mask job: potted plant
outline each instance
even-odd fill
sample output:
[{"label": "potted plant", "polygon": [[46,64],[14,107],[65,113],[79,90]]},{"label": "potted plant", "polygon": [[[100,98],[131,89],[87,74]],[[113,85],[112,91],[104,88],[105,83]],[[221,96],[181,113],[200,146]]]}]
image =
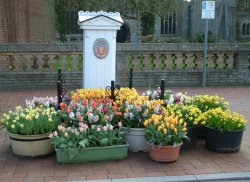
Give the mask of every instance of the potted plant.
[{"label": "potted plant", "polygon": [[137,99],[133,100],[128,100],[124,101],[121,107],[122,116],[121,116],[123,124],[123,130],[125,133],[125,138],[129,145],[129,151],[136,152],[142,151],[147,152],[148,150],[148,146],[146,143],[145,135],[144,130],[145,128],[143,122],[154,113],[160,113],[161,104],[164,102],[160,100],[156,100],[148,101],[148,97],[144,96],[139,96]]},{"label": "potted plant", "polygon": [[[60,107],[61,109],[60,113],[64,121],[64,126],[59,126],[57,131],[50,135],[56,148],[57,158],[58,162],[64,163],[92,161],[114,159],[121,159],[127,156],[127,150],[128,146],[122,135],[120,128],[122,124],[116,117],[122,115],[113,104],[113,100],[107,99],[99,94],[104,92],[100,89],[93,89],[89,90],[81,89],[73,93],[66,102],[61,103]],[[118,154],[114,154],[116,149],[120,151]],[[101,155],[102,153],[103,157],[97,157],[94,155]]]},{"label": "potted plant", "polygon": [[226,153],[237,152],[240,150],[241,143],[244,130],[247,122],[243,115],[233,112],[233,113],[228,109],[224,111],[222,108],[215,108],[217,109],[212,109],[208,111],[203,114],[206,119],[206,124],[205,122],[206,130],[206,148],[213,151]]},{"label": "potted plant", "polygon": [[167,106],[168,110],[169,110],[177,115],[179,118],[180,123],[185,122],[187,123],[187,138],[184,138],[183,140],[183,144],[181,147],[181,149],[190,149],[195,147],[196,143],[199,133],[201,124],[203,124],[205,123],[204,118],[200,109],[193,105],[176,105],[172,104]]},{"label": "potted plant", "polygon": [[153,114],[149,119],[145,120],[144,124],[145,128],[146,139],[148,143],[149,147],[149,152],[151,159],[162,162],[170,162],[175,161],[178,159],[179,153],[180,148],[182,144],[182,139],[187,137],[186,136],[187,124],[188,123],[180,121],[177,115],[166,110],[164,110],[164,114]]},{"label": "potted plant", "polygon": [[104,125],[92,125],[91,127],[83,122],[79,122],[79,127],[69,127],[65,128],[62,124],[58,127],[58,131],[56,131],[50,134],[50,138],[52,138],[52,142],[55,146],[56,153],[57,157],[57,161],[61,163],[74,163],[94,161],[113,160],[124,159],[127,155],[128,145],[124,139],[121,134],[120,129],[110,124]]},{"label": "potted plant", "polygon": [[60,123],[60,119],[57,113],[53,107],[45,107],[41,106],[33,108],[32,107],[22,108],[21,106],[17,106],[15,111],[11,111],[7,114],[3,114],[3,119],[2,117],[1,124],[6,128],[9,135],[10,140],[13,152],[17,155],[21,156],[34,157],[48,154],[54,151],[54,149],[51,143],[51,139],[48,136],[50,132],[55,131]]},{"label": "potted plant", "polygon": [[[225,101],[223,97],[219,97],[218,95],[211,95],[213,96],[207,95],[194,95],[189,101],[188,103],[194,105],[198,107],[202,112],[203,113],[211,109],[220,108],[224,110],[229,108],[229,103]],[[199,138],[204,139],[205,137],[205,127],[202,125],[200,128]]]}]

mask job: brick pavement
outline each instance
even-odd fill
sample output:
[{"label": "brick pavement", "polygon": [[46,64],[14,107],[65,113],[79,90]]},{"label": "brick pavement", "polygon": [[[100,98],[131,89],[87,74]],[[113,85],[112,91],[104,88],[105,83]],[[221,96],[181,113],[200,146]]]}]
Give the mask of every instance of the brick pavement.
[{"label": "brick pavement", "polygon": [[[211,152],[205,149],[203,140],[199,140],[195,149],[188,150],[180,152],[180,156],[177,162],[171,163],[160,163],[151,161],[147,153],[128,153],[128,157],[124,160],[118,161],[94,162],[82,164],[58,164],[54,154],[47,157],[34,159],[26,159],[18,158],[12,153],[6,132],[3,130],[0,131],[0,181],[53,181],[78,180],[128,178],[134,178],[160,176],[175,176],[191,174],[205,174],[226,172],[250,172],[250,125],[248,122],[247,129],[244,134],[241,149],[238,153],[230,154],[223,154]],[[206,88],[192,87],[175,87],[170,89],[177,91],[188,92],[189,95],[196,94],[217,94],[224,97],[230,104],[231,109],[244,114],[248,121],[250,121],[250,86],[239,86],[235,87],[210,87]],[[27,90],[7,91],[0,90],[0,110],[6,111],[18,105],[23,105],[26,98],[31,98],[34,96],[53,96],[56,94],[55,90]]]}]

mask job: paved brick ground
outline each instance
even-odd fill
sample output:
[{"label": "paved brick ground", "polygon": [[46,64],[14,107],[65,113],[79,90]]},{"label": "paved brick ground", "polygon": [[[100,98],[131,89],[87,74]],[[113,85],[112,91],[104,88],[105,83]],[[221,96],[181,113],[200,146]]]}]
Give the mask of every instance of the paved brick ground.
[{"label": "paved brick ground", "polygon": [[[248,124],[247,129],[244,134],[241,149],[238,153],[230,154],[223,154],[211,152],[205,149],[203,140],[199,140],[196,148],[191,150],[181,151],[178,161],[173,163],[160,163],[150,160],[147,153],[129,153],[125,160],[119,161],[96,162],[81,164],[71,164],[63,165],[56,162],[55,154],[44,158],[40,158],[31,160],[18,158],[12,153],[8,138],[4,130],[0,130],[0,181],[53,181],[76,180],[102,179],[123,178],[132,178],[152,176],[170,176],[192,174],[214,173],[227,172],[250,172],[250,124]],[[239,87],[222,87],[194,88],[186,87],[170,88],[175,91],[188,92],[189,95],[194,94],[217,94],[223,97],[230,102],[230,106],[232,110],[243,113],[250,122],[250,86],[243,86]],[[10,109],[18,105],[23,105],[25,98],[31,98],[34,96],[53,96],[57,93],[53,90],[18,90],[16,91],[0,91],[0,108],[2,112]]]}]

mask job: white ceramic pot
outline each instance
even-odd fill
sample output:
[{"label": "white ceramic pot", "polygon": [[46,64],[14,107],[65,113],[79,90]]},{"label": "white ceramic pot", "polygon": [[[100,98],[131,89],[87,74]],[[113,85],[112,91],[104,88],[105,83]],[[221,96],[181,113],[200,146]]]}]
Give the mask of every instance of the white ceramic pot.
[{"label": "white ceramic pot", "polygon": [[34,135],[21,135],[13,134],[9,133],[9,136],[13,152],[17,155],[22,156],[29,157],[33,157],[46,155],[53,152],[54,150],[54,148],[51,142],[51,140],[48,136],[48,134]]},{"label": "white ceramic pot", "polygon": [[147,152],[148,150],[148,144],[147,146],[144,130],[144,128],[128,128],[124,127],[123,126],[122,131],[125,132],[125,139],[129,145],[129,151],[134,152]]}]

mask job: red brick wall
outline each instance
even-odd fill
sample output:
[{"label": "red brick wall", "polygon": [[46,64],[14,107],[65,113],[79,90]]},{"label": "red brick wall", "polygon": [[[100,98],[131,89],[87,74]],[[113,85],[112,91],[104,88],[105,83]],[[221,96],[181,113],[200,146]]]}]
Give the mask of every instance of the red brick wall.
[{"label": "red brick wall", "polygon": [[0,43],[19,43],[38,42],[42,42],[55,39],[55,21],[54,0],[0,0]]}]

